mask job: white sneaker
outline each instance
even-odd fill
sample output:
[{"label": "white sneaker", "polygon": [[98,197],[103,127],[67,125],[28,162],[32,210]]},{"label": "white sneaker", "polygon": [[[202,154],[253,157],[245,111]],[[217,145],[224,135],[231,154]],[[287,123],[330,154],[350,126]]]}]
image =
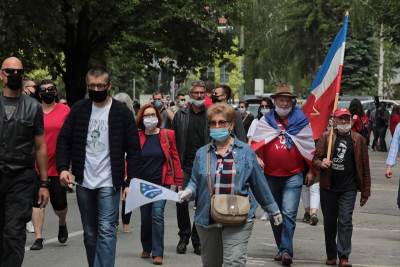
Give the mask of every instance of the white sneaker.
[{"label": "white sneaker", "polygon": [[35,231],[34,232],[34,227],[32,223],[32,221],[28,221],[30,222],[26,223],[26,231],[29,233],[34,233]]},{"label": "white sneaker", "polygon": [[260,220],[265,221],[267,221],[269,217],[268,213],[266,212],[264,212],[262,216],[261,215]]}]

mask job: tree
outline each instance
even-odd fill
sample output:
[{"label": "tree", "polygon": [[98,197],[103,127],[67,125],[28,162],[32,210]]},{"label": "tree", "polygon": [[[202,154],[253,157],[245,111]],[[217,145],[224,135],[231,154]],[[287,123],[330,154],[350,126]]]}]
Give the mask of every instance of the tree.
[{"label": "tree", "polygon": [[28,1],[18,0],[3,0],[0,4],[0,36],[0,51],[2,58],[13,54],[22,57],[27,67],[47,66],[53,77],[61,75],[64,82],[68,101],[70,105],[85,95],[85,74],[89,66],[95,64],[106,64],[110,58],[123,64],[127,67],[135,66],[134,72],[146,65],[150,70],[151,63],[167,57],[175,60],[176,66],[165,65],[161,67],[173,72],[183,73],[203,63],[211,61],[216,54],[225,52],[230,49],[232,42],[223,35],[217,32],[217,18],[222,15],[236,17],[240,6],[240,1],[220,1],[214,0],[196,1],[174,0],[165,1],[157,0],[118,0],[114,1],[100,0],[96,1],[82,0],[32,0]]}]

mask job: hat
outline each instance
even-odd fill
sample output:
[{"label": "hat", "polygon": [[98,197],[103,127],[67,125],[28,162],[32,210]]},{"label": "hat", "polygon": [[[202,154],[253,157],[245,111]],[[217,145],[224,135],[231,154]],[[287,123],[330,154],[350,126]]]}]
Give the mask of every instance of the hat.
[{"label": "hat", "polygon": [[272,98],[274,98],[278,96],[286,96],[294,98],[297,96],[295,95],[294,95],[292,90],[289,85],[285,84],[281,84],[277,86],[274,94],[271,95]]},{"label": "hat", "polygon": [[351,114],[349,110],[345,108],[340,108],[336,110],[333,115],[335,117],[340,117],[346,115],[351,116]]}]

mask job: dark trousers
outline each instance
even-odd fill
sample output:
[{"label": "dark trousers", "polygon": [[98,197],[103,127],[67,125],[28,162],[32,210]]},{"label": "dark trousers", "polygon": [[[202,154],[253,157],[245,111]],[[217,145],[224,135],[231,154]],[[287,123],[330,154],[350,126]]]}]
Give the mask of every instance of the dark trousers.
[{"label": "dark trousers", "polygon": [[25,170],[13,172],[5,174],[0,172],[0,267],[17,267],[21,266],[24,258],[26,235],[25,229],[26,223],[30,220],[32,212],[32,197],[34,189],[35,174],[33,169],[25,169]]},{"label": "dark trousers", "polygon": [[387,127],[380,127],[382,128],[378,128],[379,142],[379,151],[386,152],[387,152],[387,147],[385,137],[386,137]]},{"label": "dark trousers", "polygon": [[351,252],[351,241],[353,228],[352,219],[353,212],[356,199],[357,191],[335,192],[321,188],[320,192],[321,208],[324,218],[324,226],[325,240],[327,259],[348,258]]},{"label": "dark trousers", "polygon": [[[199,246],[200,244],[200,240],[194,223],[193,221],[193,225],[191,224],[190,219],[189,209],[188,202],[184,202],[182,203],[177,202],[176,205],[176,212],[179,231],[178,234],[180,238],[180,240],[182,240],[187,244],[189,243],[189,239],[191,238],[193,246]],[[185,187],[188,182],[190,178],[191,173],[191,169],[186,169],[184,170],[185,180]]]}]

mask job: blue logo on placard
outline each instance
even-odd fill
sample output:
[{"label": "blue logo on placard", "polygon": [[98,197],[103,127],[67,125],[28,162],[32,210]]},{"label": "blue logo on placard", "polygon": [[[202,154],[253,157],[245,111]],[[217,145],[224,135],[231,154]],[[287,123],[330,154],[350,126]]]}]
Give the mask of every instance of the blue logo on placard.
[{"label": "blue logo on placard", "polygon": [[143,183],[140,183],[140,192],[146,197],[152,199],[161,194],[162,194],[162,189],[160,189],[154,186]]}]

